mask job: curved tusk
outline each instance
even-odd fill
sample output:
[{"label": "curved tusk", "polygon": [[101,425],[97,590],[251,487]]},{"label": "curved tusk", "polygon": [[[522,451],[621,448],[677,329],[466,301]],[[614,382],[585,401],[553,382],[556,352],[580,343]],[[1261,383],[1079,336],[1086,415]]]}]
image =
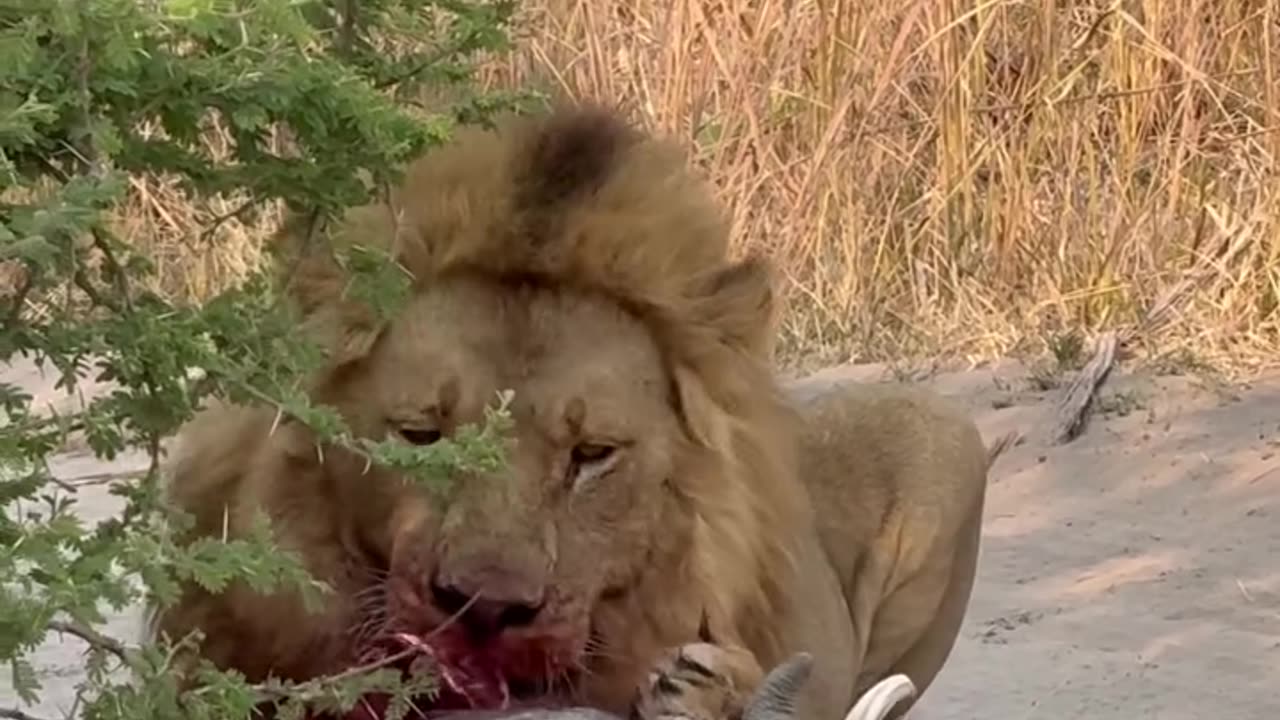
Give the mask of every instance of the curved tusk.
[{"label": "curved tusk", "polygon": [[892,709],[900,702],[916,694],[916,689],[912,681],[905,675],[898,673],[882,679],[865,692],[846,716],[844,720],[884,720]]}]

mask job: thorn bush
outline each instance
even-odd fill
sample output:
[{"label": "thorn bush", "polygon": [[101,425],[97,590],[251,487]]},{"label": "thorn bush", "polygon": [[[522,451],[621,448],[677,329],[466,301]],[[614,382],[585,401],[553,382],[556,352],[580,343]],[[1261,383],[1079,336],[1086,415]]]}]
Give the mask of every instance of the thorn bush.
[{"label": "thorn bush", "polygon": [[[173,666],[176,646],[200,638],[134,644],[106,635],[104,611],[172,601],[179,583],[193,581],[215,592],[237,578],[261,589],[294,582],[317,596],[327,588],[307,575],[294,555],[274,549],[268,522],[252,538],[176,542],[186,520],[158,502],[165,441],[211,397],[271,404],[313,426],[324,442],[340,444],[441,488],[458,465],[500,463],[505,402],[490,414],[488,423],[425,449],[352,438],[336,412],[308,403],[302,381],[322,353],[295,333],[296,320],[278,290],[286,278],[262,271],[202,304],[177,304],[146,289],[153,264],[114,234],[106,215],[123,200],[131,175],[166,174],[194,197],[241,195],[249,206],[281,202],[315,220],[314,227],[394,181],[403,161],[448,137],[458,123],[484,122],[494,110],[521,107],[531,95],[476,92],[472,71],[478,54],[504,50],[515,3],[478,0],[0,0],[0,265],[13,282],[3,300],[0,359],[24,356],[56,371],[67,393],[89,376],[112,388],[71,414],[40,412],[20,387],[0,383],[0,664],[7,664],[16,700],[0,717],[24,718],[43,690],[29,655],[50,637],[85,643],[84,670],[73,715],[98,720],[249,717],[263,703],[275,705],[283,718],[322,710],[345,711],[369,690],[391,692],[393,717],[406,709],[405,697],[424,688],[377,666],[301,683],[249,684],[237,674],[201,665],[196,687],[180,687]],[[91,526],[78,519],[74,488],[52,476],[50,461],[75,435],[104,460],[136,447],[151,459],[144,475],[113,482],[124,512]],[[365,252],[351,263],[365,300],[390,313],[404,293],[404,277],[388,258]],[[231,139],[228,151],[215,157],[200,137],[212,121]],[[444,86],[457,101],[424,111],[413,99]]]}]

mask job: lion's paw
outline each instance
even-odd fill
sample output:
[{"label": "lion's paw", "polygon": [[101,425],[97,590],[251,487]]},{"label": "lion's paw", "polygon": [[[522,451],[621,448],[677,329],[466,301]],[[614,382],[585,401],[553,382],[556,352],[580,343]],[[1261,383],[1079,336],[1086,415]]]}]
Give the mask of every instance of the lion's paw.
[{"label": "lion's paw", "polygon": [[744,648],[701,642],[679,646],[667,652],[659,659],[638,691],[633,713],[633,720],[728,720],[741,717],[744,709],[763,679],[763,671],[753,655]]}]

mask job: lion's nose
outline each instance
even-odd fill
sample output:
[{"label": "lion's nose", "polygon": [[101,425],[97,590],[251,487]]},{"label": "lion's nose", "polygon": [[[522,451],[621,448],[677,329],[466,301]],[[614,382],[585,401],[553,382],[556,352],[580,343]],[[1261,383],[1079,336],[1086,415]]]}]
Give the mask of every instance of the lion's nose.
[{"label": "lion's nose", "polygon": [[436,575],[430,586],[432,600],[438,609],[456,619],[472,636],[480,639],[492,637],[507,629],[530,625],[535,620],[544,605],[544,591],[538,584],[495,578],[478,581],[469,581],[464,578],[453,578]]}]

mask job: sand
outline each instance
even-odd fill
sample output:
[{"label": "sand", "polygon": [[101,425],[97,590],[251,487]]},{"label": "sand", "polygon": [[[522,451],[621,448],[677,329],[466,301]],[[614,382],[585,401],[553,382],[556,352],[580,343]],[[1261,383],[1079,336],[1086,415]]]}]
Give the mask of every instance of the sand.
[{"label": "sand", "polygon": [[[988,440],[1014,429],[1028,436],[995,464],[988,493],[979,576],[965,626],[948,664],[909,720],[1136,719],[1187,720],[1276,717],[1280,712],[1280,375],[1230,388],[1191,377],[1114,373],[1101,390],[1096,412],[1081,438],[1059,447],[1043,440],[1058,390],[1035,390],[1021,364],[1004,362],[982,369],[937,374],[921,381],[967,405]],[[82,512],[91,520],[109,515],[116,507],[100,476],[138,469],[141,459],[133,455],[106,466],[79,450],[57,458],[59,477],[79,482]],[[70,639],[51,642],[34,658],[47,684],[44,703],[27,711],[51,719],[70,706],[81,647]],[[67,405],[29,365],[17,365],[0,374],[0,381],[21,383],[41,399]],[[883,366],[858,366],[821,371],[818,378],[875,382],[894,379]],[[109,630],[128,640],[138,637],[137,613],[114,617]],[[5,672],[0,679],[0,707],[15,705]]]}]

